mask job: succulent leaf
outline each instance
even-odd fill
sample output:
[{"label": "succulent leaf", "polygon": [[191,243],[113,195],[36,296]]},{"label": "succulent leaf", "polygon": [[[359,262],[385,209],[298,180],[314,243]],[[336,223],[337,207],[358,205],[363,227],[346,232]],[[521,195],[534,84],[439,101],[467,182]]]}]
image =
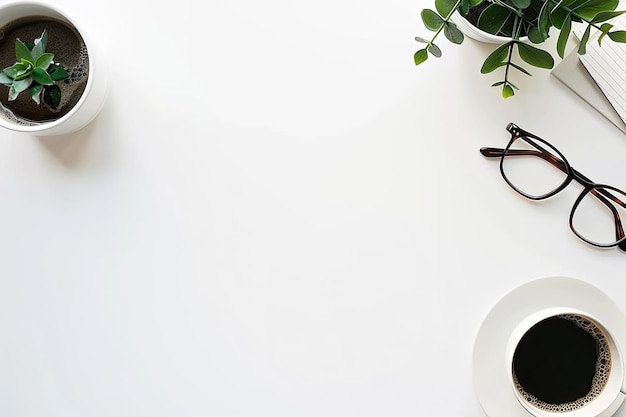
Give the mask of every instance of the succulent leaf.
[{"label": "succulent leaf", "polygon": [[53,85],[54,83],[50,76],[44,69],[38,67],[33,70],[32,75],[33,79],[38,83],[44,85]]},{"label": "succulent leaf", "polygon": [[40,38],[36,39],[34,43],[35,43],[34,47],[32,49],[31,53],[34,60],[34,61],[38,60],[40,56],[44,54],[47,44],[47,32],[44,28],[44,30]]},{"label": "succulent leaf", "polygon": [[69,78],[69,73],[61,66],[57,64],[52,66],[48,68],[48,72],[53,81],[61,81],[66,79]]},{"label": "succulent leaf", "polygon": [[35,63],[35,67],[40,68],[44,70],[46,70],[53,61],[54,55],[50,53],[43,53],[36,59]]},{"label": "succulent leaf", "polygon": [[44,102],[49,105],[53,109],[57,109],[61,101],[61,92],[59,86],[53,85],[45,88],[43,94]]},{"label": "succulent leaf", "polygon": [[40,96],[43,89],[43,86],[39,84],[32,86],[29,90],[30,95],[33,100],[38,104],[40,104]]},{"label": "succulent leaf", "polygon": [[21,80],[17,80],[13,82],[12,86],[18,94],[25,90],[29,88],[33,81],[33,77],[29,77]]},{"label": "succulent leaf", "polygon": [[16,54],[16,58],[18,62],[25,60],[29,62],[34,62],[34,60],[29,49],[28,48],[21,40],[17,39],[16,38],[15,48]]}]

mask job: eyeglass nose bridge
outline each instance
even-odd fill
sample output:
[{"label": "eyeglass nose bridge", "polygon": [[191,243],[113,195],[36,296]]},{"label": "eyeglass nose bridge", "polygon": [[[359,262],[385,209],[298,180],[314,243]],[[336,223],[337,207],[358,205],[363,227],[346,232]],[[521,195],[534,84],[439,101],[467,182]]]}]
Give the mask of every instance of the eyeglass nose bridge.
[{"label": "eyeglass nose bridge", "polygon": [[570,166],[571,179],[575,180],[577,182],[587,189],[592,189],[597,184],[584,175],[577,170]]}]

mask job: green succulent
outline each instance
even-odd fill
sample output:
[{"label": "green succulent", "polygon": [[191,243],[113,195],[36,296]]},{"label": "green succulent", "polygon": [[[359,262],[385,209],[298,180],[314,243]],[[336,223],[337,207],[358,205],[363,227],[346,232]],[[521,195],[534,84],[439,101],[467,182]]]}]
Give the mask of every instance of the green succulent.
[{"label": "green succulent", "polygon": [[19,39],[16,39],[15,48],[17,62],[13,65],[4,69],[0,74],[0,83],[9,87],[8,101],[14,101],[20,93],[28,90],[31,97],[37,104],[41,104],[41,97],[52,109],[57,109],[61,100],[61,91],[56,82],[67,79],[70,75],[62,66],[53,62],[54,54],[45,52],[47,44],[47,33],[45,29],[40,37],[35,39],[32,45],[27,45]]},{"label": "green succulent", "polygon": [[[556,52],[563,59],[574,21],[583,23],[586,27],[577,50],[580,55],[585,54],[592,28],[599,32],[598,45],[606,37],[615,42],[626,43],[626,30],[615,30],[610,20],[626,12],[616,10],[620,0],[434,0],[436,11],[429,9],[422,10],[421,16],[424,26],[435,34],[429,39],[415,37],[416,41],[426,45],[413,55],[416,66],[426,61],[429,56],[440,57],[443,51],[434,43],[442,32],[451,43],[461,44],[465,37],[452,20],[453,13],[458,12],[462,17],[478,16],[470,21],[478,28],[488,33],[510,38],[490,53],[485,60],[480,70],[484,74],[500,69],[504,71],[504,79],[491,85],[502,88],[502,96],[506,98],[511,97],[518,88],[511,81],[510,76],[514,69],[525,75],[532,75],[521,65],[526,64],[539,68],[550,69],[554,67],[554,60],[551,54],[537,46],[548,40],[551,28],[558,33]],[[528,41],[521,40],[527,35]]]}]

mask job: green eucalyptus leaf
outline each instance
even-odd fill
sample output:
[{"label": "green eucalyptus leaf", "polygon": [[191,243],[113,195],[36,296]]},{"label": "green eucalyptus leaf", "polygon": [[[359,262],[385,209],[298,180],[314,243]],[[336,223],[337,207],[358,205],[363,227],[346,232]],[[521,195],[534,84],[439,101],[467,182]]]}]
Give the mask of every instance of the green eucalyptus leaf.
[{"label": "green eucalyptus leaf", "polygon": [[603,34],[607,34],[614,26],[613,24],[609,23],[604,23],[600,26],[600,30]]},{"label": "green eucalyptus leaf", "polygon": [[440,48],[436,45],[434,44],[430,44],[427,48],[428,52],[434,56],[438,58],[442,56],[442,52]]},{"label": "green eucalyptus leaf", "polygon": [[522,67],[511,62],[509,65],[515,68],[521,72],[529,76],[532,76],[532,74],[527,71],[527,70]]},{"label": "green eucalyptus leaf", "polygon": [[499,86],[504,84],[507,82],[505,81],[501,81],[497,82],[491,85],[493,87]]},{"label": "green eucalyptus leaf", "polygon": [[575,21],[575,18],[568,9],[562,8],[558,8],[552,11],[550,15],[549,23],[553,26],[560,30],[561,29],[566,18],[570,16],[571,21]]},{"label": "green eucalyptus leaf", "polygon": [[544,43],[547,38],[541,33],[537,27],[531,27],[528,33],[528,38],[532,43],[537,44]]},{"label": "green eucalyptus leaf", "polygon": [[591,25],[588,25],[580,41],[578,49],[578,54],[583,55],[586,53],[586,46],[588,42],[590,35]]},{"label": "green eucalyptus leaf", "polygon": [[51,79],[50,75],[43,69],[38,67],[33,70],[32,76],[35,81],[40,84],[45,85],[51,85],[55,82]]},{"label": "green eucalyptus leaf", "polygon": [[444,34],[449,41],[455,44],[461,44],[464,40],[464,36],[462,32],[458,29],[457,25],[451,22],[447,22],[444,28]]},{"label": "green eucalyptus leaf", "polygon": [[36,59],[35,63],[35,67],[41,68],[45,70],[47,69],[52,62],[54,57],[54,55],[50,53],[43,53]]},{"label": "green eucalyptus leaf", "polygon": [[40,96],[43,89],[43,86],[39,84],[33,86],[29,89],[29,93],[32,99],[38,104],[40,104]]},{"label": "green eucalyptus leaf", "polygon": [[435,7],[437,11],[441,16],[445,17],[449,17],[452,12],[454,11],[457,4],[457,0],[435,0]]},{"label": "green eucalyptus leaf", "polygon": [[477,24],[478,28],[488,33],[496,35],[505,25],[512,13],[512,11],[496,4],[491,4],[485,8],[478,18]]},{"label": "green eucalyptus leaf", "polygon": [[25,90],[29,88],[33,81],[33,77],[28,77],[28,78],[21,80],[17,80],[13,82],[12,86],[18,94]]},{"label": "green eucalyptus leaf", "polygon": [[558,54],[560,58],[564,58],[565,51],[566,47],[571,31],[571,18],[568,14],[564,22],[558,38],[557,43],[556,49]]},{"label": "green eucalyptus leaf", "polygon": [[468,13],[470,9],[471,3],[469,3],[473,0],[460,0],[460,4],[459,9],[458,9],[461,14],[461,15],[466,16]]},{"label": "green eucalyptus leaf", "polygon": [[590,0],[583,3],[579,6],[573,9],[577,15],[586,20],[591,20],[595,18],[599,13],[610,11],[614,11],[619,4],[619,0]]},{"label": "green eucalyptus leaf", "polygon": [[626,12],[626,11],[612,11],[608,12],[601,12],[596,15],[591,21],[591,23],[601,23],[608,20],[621,15]]},{"label": "green eucalyptus leaf", "polygon": [[53,85],[45,88],[43,94],[44,102],[49,105],[53,109],[57,109],[61,101],[61,92],[59,86]]},{"label": "green eucalyptus leaf", "polygon": [[604,38],[609,32],[613,27],[613,25],[609,23],[603,23],[600,27],[601,34],[600,35],[597,41],[599,46],[600,45],[601,47],[601,43]]},{"label": "green eucalyptus leaf", "polygon": [[485,60],[481,68],[480,72],[484,74],[489,73],[502,66],[502,62],[506,59],[509,53],[510,47],[512,46],[512,42],[507,42],[494,50]]},{"label": "green eucalyptus leaf", "polygon": [[34,60],[29,49],[28,48],[21,40],[17,39],[16,38],[15,46],[16,56],[16,60],[19,62],[23,60],[25,60],[32,63]]},{"label": "green eucalyptus leaf", "polygon": [[481,4],[487,0],[469,0],[469,6],[472,8],[477,6]]},{"label": "green eucalyptus leaf", "polygon": [[554,65],[554,61],[551,55],[547,52],[531,45],[519,42],[521,43],[517,43],[518,49],[519,54],[521,59],[527,63],[536,67],[547,69],[551,69]]},{"label": "green eucalyptus leaf", "polygon": [[588,1],[589,0],[563,0],[559,2],[559,7],[569,9],[570,11],[577,8],[582,6],[582,5]]},{"label": "green eucalyptus leaf", "polygon": [[514,91],[511,85],[507,83],[503,85],[502,93],[502,97],[505,99],[514,96]]},{"label": "green eucalyptus leaf", "polygon": [[618,30],[620,31],[609,32],[608,34],[609,38],[615,42],[624,43],[626,43],[626,31],[622,30]]},{"label": "green eucalyptus leaf", "polygon": [[550,20],[550,2],[546,1],[541,7],[537,21],[537,28],[541,36],[544,40],[548,38],[550,25],[551,25]]},{"label": "green eucalyptus leaf", "polygon": [[444,21],[435,11],[428,9],[424,9],[421,13],[422,20],[426,28],[432,31],[437,31],[444,25]]},{"label": "green eucalyptus leaf", "polygon": [[418,65],[427,60],[428,56],[428,53],[426,48],[425,48],[418,51],[414,54],[414,59],[415,65]]},{"label": "green eucalyptus leaf", "polygon": [[531,0],[511,0],[511,1],[515,7],[516,7],[519,9],[525,9],[529,7],[531,3]]},{"label": "green eucalyptus leaf", "polygon": [[423,38],[419,37],[416,36],[415,39],[417,42],[424,43],[428,44],[430,41]]},{"label": "green eucalyptus leaf", "polygon": [[61,66],[57,64],[48,68],[48,72],[53,81],[61,81],[66,79],[69,78],[69,73]]}]

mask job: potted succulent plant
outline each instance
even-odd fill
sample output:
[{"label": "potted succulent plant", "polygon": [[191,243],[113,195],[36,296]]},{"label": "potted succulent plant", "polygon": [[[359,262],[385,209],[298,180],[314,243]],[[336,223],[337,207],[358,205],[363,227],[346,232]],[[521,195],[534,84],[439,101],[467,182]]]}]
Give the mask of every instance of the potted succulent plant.
[{"label": "potted succulent plant", "polygon": [[[464,32],[459,27],[470,27],[487,35],[500,44],[485,58],[480,73],[490,73],[498,69],[503,70],[503,79],[491,85],[502,88],[502,97],[507,98],[513,96],[518,88],[511,81],[511,75],[515,70],[525,75],[531,75],[523,64],[550,70],[554,65],[554,58],[549,52],[538,46],[545,42],[553,30],[558,32],[555,52],[563,59],[574,21],[581,23],[585,29],[577,50],[578,54],[584,54],[593,29],[599,31],[598,44],[607,37],[615,42],[626,43],[626,30],[616,30],[609,20],[626,12],[617,10],[619,0],[435,0],[435,9],[422,9],[421,16],[424,26],[434,33],[429,40],[418,36],[414,39],[425,46],[413,54],[416,66],[426,61],[429,56],[441,57],[442,52],[435,42],[442,33],[451,43],[460,44],[464,41]],[[468,36],[481,39],[470,32]]]},{"label": "potted succulent plant", "polygon": [[106,98],[107,86],[106,71],[95,46],[67,15],[49,4],[29,1],[21,1],[0,7],[0,94],[0,126],[11,130],[39,135],[58,135],[73,132],[85,126],[98,114]]},{"label": "potted succulent plant", "polygon": [[41,36],[28,45],[16,37],[15,45],[16,61],[13,65],[6,68],[0,73],[0,83],[9,87],[8,96],[8,101],[15,101],[20,93],[28,91],[31,98],[39,106],[43,95],[43,102],[54,111],[58,109],[61,103],[62,91],[57,82],[69,79],[68,71],[60,64],[53,62],[54,54],[46,52],[47,38],[47,32],[44,28]]}]

